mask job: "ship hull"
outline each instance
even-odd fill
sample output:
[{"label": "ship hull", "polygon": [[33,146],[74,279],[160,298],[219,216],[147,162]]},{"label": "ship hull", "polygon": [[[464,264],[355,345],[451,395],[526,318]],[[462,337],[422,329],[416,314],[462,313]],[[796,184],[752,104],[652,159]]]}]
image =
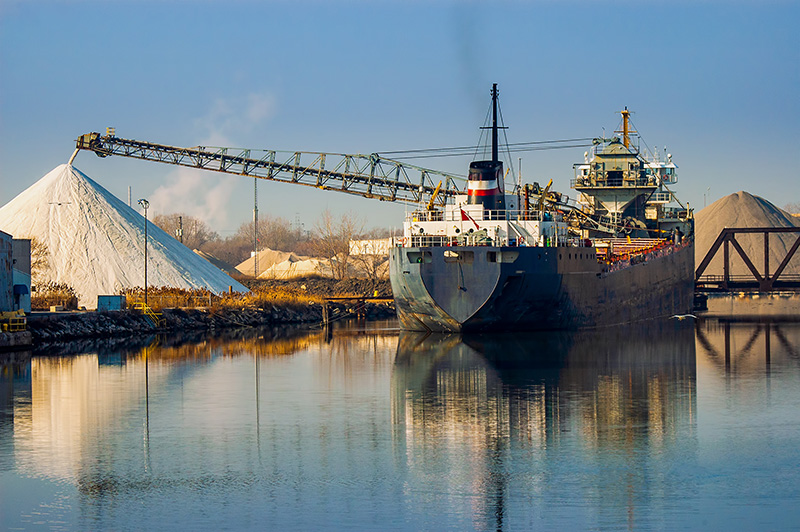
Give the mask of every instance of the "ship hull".
[{"label": "ship hull", "polygon": [[390,252],[390,276],[398,317],[403,329],[451,332],[574,329],[628,323],[688,313],[692,308],[693,299],[694,249],[691,241],[681,246],[662,250],[637,264],[610,267],[597,262],[593,248],[555,247],[495,247],[491,246],[392,248]]}]

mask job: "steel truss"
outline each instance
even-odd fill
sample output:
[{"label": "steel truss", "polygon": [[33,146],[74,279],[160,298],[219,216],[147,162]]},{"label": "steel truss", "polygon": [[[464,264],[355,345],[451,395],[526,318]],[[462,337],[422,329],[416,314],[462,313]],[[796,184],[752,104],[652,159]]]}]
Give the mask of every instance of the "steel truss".
[{"label": "steel truss", "polygon": [[[753,291],[768,292],[776,290],[800,290],[800,280],[794,276],[780,276],[800,246],[800,227],[765,227],[763,228],[724,228],[719,235],[697,268],[695,275],[696,289],[702,291]],[[769,235],[774,233],[796,233],[798,237],[770,278],[769,260]],[[736,239],[736,234],[758,234],[763,233],[764,251],[764,275],[760,273],[740,244]],[[742,279],[733,277],[730,272],[730,254],[729,245],[733,246],[740,256],[751,273],[752,277]],[[723,276],[702,276],[706,269],[721,247],[723,248]]]},{"label": "steel truss", "polygon": [[[293,152],[286,158],[286,152],[228,148],[195,147],[184,148],[119,138],[113,135],[102,136],[98,132],[79,136],[76,142],[77,149],[92,151],[101,157],[115,155],[182,166],[314,187],[325,190],[332,190],[381,200],[414,203],[428,202],[433,196],[435,205],[445,206],[459,191],[457,184],[466,182],[464,178],[383,158],[377,154],[365,155],[354,155],[311,152]],[[437,186],[441,181],[441,189],[435,194]]]}]

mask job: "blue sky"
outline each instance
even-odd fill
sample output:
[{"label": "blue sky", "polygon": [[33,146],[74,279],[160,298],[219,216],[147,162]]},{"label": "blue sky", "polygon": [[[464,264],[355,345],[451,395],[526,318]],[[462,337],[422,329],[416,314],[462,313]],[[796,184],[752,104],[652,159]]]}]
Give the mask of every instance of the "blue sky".
[{"label": "blue sky", "polygon": [[[0,13],[0,206],[70,157],[77,135],[113,126],[121,137],[181,146],[204,145],[356,153],[476,144],[488,106],[491,83],[497,82],[510,143],[603,135],[617,127],[621,108],[633,110],[633,122],[649,146],[667,147],[679,167],[678,196],[696,207],[743,189],[781,205],[800,201],[796,160],[800,154],[800,2],[421,2],[417,1],[283,2],[95,1],[25,2],[2,1]],[[252,179],[119,158],[100,159],[84,151],[74,165],[124,200],[131,185],[134,198],[148,197],[156,213],[180,211],[199,216],[224,235],[252,217]],[[322,209],[360,214],[368,227],[400,226],[405,207],[297,186],[259,182],[259,212],[303,221],[309,228]],[[521,153],[524,182],[554,180],[554,189],[571,194],[572,163],[582,161],[584,148]],[[416,161],[421,166],[464,174],[469,159],[444,158]]]}]

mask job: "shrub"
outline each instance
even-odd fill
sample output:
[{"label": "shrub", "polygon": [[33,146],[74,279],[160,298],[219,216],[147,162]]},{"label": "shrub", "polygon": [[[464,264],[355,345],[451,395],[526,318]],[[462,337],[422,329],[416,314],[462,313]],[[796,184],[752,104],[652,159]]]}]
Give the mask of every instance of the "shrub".
[{"label": "shrub", "polygon": [[64,283],[59,283],[49,282],[49,283],[37,285],[34,290],[31,299],[31,306],[32,310],[49,310],[51,306],[63,306],[65,310],[76,310],[78,307],[78,298],[73,288]]}]

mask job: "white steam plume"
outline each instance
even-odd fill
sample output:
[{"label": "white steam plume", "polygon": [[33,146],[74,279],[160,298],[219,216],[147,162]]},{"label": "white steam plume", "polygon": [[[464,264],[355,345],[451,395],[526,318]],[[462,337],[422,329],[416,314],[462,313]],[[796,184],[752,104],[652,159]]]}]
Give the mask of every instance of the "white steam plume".
[{"label": "white steam plume", "polygon": [[[166,176],[166,184],[156,189],[150,199],[154,213],[165,213],[184,212],[205,221],[213,228],[228,227],[236,222],[230,215],[236,211],[230,203],[235,187],[243,182],[241,177],[188,168],[179,168]],[[236,147],[232,139],[237,136],[247,134],[270,119],[273,115],[275,108],[275,98],[270,94],[251,93],[243,97],[228,99],[217,99],[205,115],[195,121],[196,128],[203,131],[201,141],[197,144],[207,146],[225,146]]]}]

